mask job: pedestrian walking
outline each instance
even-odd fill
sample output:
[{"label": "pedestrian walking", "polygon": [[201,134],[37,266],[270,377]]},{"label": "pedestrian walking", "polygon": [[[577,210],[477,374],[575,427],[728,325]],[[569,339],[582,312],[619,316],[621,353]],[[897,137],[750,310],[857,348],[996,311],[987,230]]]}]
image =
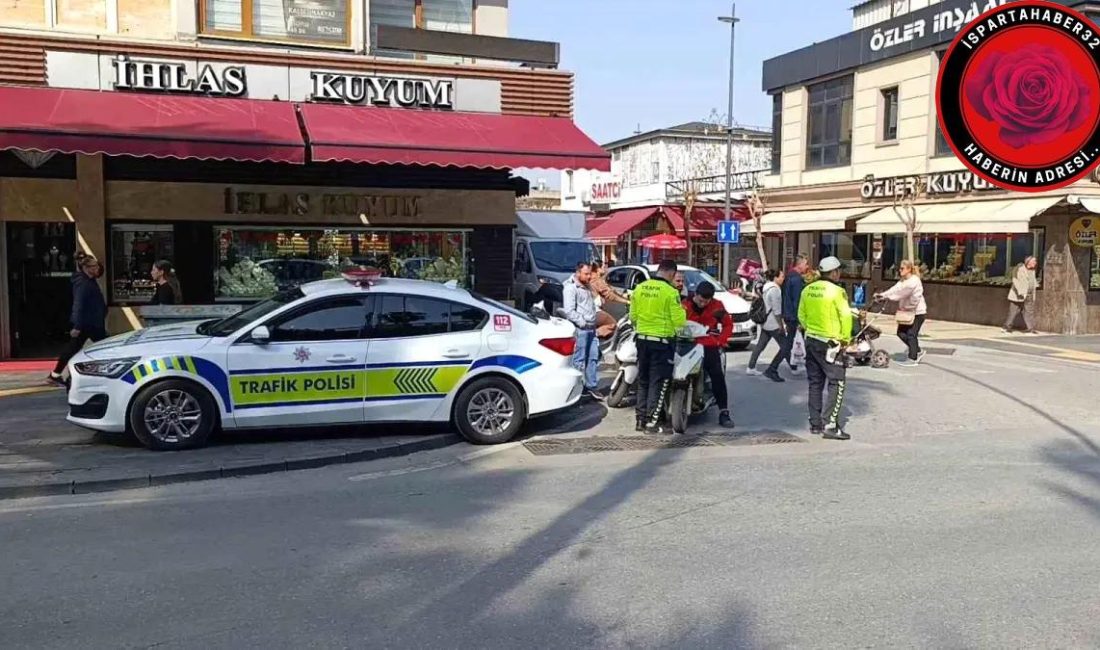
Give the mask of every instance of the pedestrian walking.
[{"label": "pedestrian walking", "polygon": [[1022,313],[1027,333],[1033,335],[1037,334],[1035,327],[1034,303],[1038,286],[1036,271],[1038,261],[1036,257],[1030,256],[1015,268],[1011,285],[1008,295],[1009,308],[1008,315],[1003,330],[1006,334],[1015,330],[1015,323],[1018,315]]},{"label": "pedestrian walking", "polygon": [[151,277],[156,286],[154,294],[149,304],[154,305],[173,305],[182,303],[182,294],[179,281],[171,262],[167,260],[161,260],[154,263],[151,272]]},{"label": "pedestrian walking", "polygon": [[715,287],[709,282],[703,281],[697,285],[694,297],[682,301],[688,320],[699,323],[707,328],[708,335],[695,340],[704,347],[703,369],[710,380],[713,394],[719,410],[719,426],[731,429],[734,425],[730,415],[727,384],[721,356],[733,333],[733,320],[720,302],[714,299]]},{"label": "pedestrian walking", "polygon": [[[841,420],[846,378],[846,369],[843,350],[852,337],[852,315],[845,290],[837,284],[840,277],[841,261],[834,256],[823,258],[819,265],[821,277],[805,288],[800,300],[799,321],[805,332],[807,360],[809,419],[811,433],[835,440],[849,440],[851,436],[843,431]],[[823,392],[828,388],[828,400],[823,404]]]},{"label": "pedestrian walking", "polygon": [[576,345],[573,357],[573,365],[584,374],[586,395],[599,401],[605,399],[598,391],[598,374],[599,350],[596,330],[597,326],[597,310],[593,293],[590,286],[592,272],[590,263],[582,262],[577,264],[574,274],[563,283],[563,309],[568,320],[576,326]]},{"label": "pedestrian walking", "polygon": [[806,285],[804,276],[810,269],[809,257],[804,254],[799,254],[791,268],[787,271],[782,288],[783,301],[782,312],[786,333],[784,340],[784,358],[794,375],[799,376],[805,372],[798,364],[792,362],[792,352],[795,340],[800,330],[798,322],[798,314],[801,295]]},{"label": "pedestrian walking", "polygon": [[[786,337],[786,326],[783,316],[782,291],[785,275],[783,271],[769,269],[764,274],[764,283],[759,300],[762,300],[765,311],[765,320],[761,324],[756,345],[749,359],[747,374],[755,376],[762,375],[780,384],[785,381],[778,373],[778,367],[787,354]],[[777,343],[778,351],[763,374],[756,369],[757,362],[761,354],[772,339]]]},{"label": "pedestrian walking", "polygon": [[53,369],[46,378],[49,383],[65,386],[63,374],[69,362],[82,348],[87,341],[99,341],[106,337],[105,323],[107,310],[103,294],[96,279],[102,275],[102,269],[97,259],[90,255],[84,255],[79,262],[79,271],[71,277],[73,299],[70,338],[67,342]]},{"label": "pedestrian walking", "polygon": [[674,356],[674,343],[676,332],[686,323],[686,314],[681,304],[680,293],[673,284],[676,274],[676,262],[665,260],[659,264],[656,277],[642,283],[633,291],[630,309],[630,320],[634,324],[638,351],[638,367],[639,373],[636,406],[636,430],[658,435],[664,432],[660,422],[672,375]]},{"label": "pedestrian walking", "polygon": [[908,348],[907,361],[899,362],[899,366],[916,367],[926,354],[919,346],[918,337],[926,318],[927,309],[922,282],[919,270],[911,260],[903,260],[899,265],[899,281],[891,288],[876,295],[876,299],[882,299],[898,303],[895,319],[897,326],[897,335]]}]

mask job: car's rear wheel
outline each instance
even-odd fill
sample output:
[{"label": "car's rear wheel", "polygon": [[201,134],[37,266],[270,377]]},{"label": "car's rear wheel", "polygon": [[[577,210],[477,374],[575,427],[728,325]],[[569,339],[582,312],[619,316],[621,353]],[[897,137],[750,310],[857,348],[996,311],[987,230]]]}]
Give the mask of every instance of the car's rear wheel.
[{"label": "car's rear wheel", "polygon": [[459,432],[469,441],[475,444],[497,444],[507,442],[517,434],[526,420],[527,408],[521,393],[511,382],[499,377],[487,377],[474,381],[462,390],[457,398],[454,419]]},{"label": "car's rear wheel", "polygon": [[217,418],[217,407],[213,399],[203,388],[192,382],[183,380],[169,380],[153,384],[142,389],[132,402],[128,416],[130,429],[136,438],[147,448],[155,450],[180,450],[200,447],[206,444],[215,427]]}]

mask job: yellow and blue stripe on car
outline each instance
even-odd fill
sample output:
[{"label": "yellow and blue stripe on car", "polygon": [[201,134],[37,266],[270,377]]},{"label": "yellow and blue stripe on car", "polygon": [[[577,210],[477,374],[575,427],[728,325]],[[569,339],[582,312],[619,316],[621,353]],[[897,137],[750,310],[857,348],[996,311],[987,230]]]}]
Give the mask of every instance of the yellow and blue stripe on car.
[{"label": "yellow and blue stripe on car", "polygon": [[217,390],[229,413],[234,409],[267,408],[344,403],[363,401],[390,401],[428,399],[441,399],[449,395],[469,372],[488,367],[501,367],[520,375],[541,365],[538,361],[518,355],[497,355],[470,362],[443,361],[356,365],[320,368],[314,367],[270,368],[233,370],[228,375],[217,365],[201,357],[176,356],[151,359],[137,365],[120,379],[132,385],[158,373],[173,371],[200,376]]}]

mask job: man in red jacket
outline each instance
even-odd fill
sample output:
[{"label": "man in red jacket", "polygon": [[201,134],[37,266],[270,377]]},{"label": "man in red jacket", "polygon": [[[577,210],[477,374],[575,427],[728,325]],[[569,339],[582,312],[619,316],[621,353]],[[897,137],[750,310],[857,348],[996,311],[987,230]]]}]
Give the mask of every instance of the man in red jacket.
[{"label": "man in red jacket", "polygon": [[722,366],[721,351],[726,347],[733,332],[733,321],[720,302],[714,299],[715,289],[711,283],[703,281],[697,286],[694,296],[683,301],[688,320],[696,322],[706,327],[708,331],[708,336],[698,338],[697,342],[704,346],[704,355],[703,368],[710,379],[714,396],[720,411],[719,418],[719,425],[731,429],[734,425],[729,413],[728,392],[724,370]]}]

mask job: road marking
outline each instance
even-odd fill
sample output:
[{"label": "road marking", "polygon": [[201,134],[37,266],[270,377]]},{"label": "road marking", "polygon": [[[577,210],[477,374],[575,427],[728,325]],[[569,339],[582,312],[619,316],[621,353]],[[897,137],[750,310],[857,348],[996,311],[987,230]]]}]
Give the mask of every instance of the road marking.
[{"label": "road marking", "polygon": [[1061,358],[1082,361],[1100,362],[1100,354],[1078,351],[1070,349],[1046,345],[1030,343],[1003,338],[986,338],[981,340],[993,342],[1002,342],[1008,344],[1050,351],[1058,353],[1050,356],[1056,356]]},{"label": "road marking", "polygon": [[38,387],[32,387],[9,389],[0,389],[0,398],[19,396],[59,390],[61,387],[49,386],[40,386]]}]

